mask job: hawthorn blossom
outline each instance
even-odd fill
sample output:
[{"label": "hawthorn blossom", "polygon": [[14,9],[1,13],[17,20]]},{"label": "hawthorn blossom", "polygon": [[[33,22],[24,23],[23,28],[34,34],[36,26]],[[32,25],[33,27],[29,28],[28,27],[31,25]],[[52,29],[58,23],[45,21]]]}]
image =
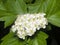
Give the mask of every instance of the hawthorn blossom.
[{"label": "hawthorn blossom", "polygon": [[[47,14],[43,13],[39,13],[37,14],[28,14],[18,15],[16,20],[14,24],[11,29],[13,29],[11,30],[15,33],[17,31],[16,35],[20,38],[23,39],[25,39],[26,36],[30,36],[34,35],[34,33],[38,30],[40,30],[40,28],[41,28],[45,29],[47,24],[48,24],[47,20],[44,16]],[[36,30],[36,29],[37,29],[37,30]]]}]

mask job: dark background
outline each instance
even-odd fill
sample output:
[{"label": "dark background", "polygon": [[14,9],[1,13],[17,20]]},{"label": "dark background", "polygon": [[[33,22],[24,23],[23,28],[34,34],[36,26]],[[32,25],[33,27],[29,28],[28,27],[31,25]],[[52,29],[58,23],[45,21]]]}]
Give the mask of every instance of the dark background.
[{"label": "dark background", "polygon": [[[50,45],[60,45],[60,28],[53,25],[50,26],[52,26],[52,30],[46,32],[49,36],[49,38],[47,40],[47,44]],[[0,39],[2,38],[9,33],[9,30],[11,26],[8,27],[4,29],[4,22],[3,21],[1,22],[0,20]],[[1,40],[0,41],[1,44]]]}]

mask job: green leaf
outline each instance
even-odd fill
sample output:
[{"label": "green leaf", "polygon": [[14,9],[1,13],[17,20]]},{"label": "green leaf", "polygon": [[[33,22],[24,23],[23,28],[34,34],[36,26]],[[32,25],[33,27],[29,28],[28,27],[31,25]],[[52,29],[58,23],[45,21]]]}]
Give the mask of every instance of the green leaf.
[{"label": "green leaf", "polygon": [[13,13],[6,10],[0,10],[0,18],[6,16],[17,15]]},{"label": "green leaf", "polygon": [[10,16],[5,16],[0,18],[0,21],[5,21],[5,25],[4,26],[5,28],[9,26],[15,21],[16,17],[17,16],[12,15]]},{"label": "green leaf", "polygon": [[27,12],[27,7],[24,1],[22,0],[7,0],[3,2],[4,5],[7,10],[17,14],[22,14]]},{"label": "green leaf", "polygon": [[6,10],[4,6],[3,5],[2,1],[0,1],[0,9],[2,10]]},{"label": "green leaf", "polygon": [[35,3],[31,4],[28,4],[29,13],[37,13],[41,12],[39,13],[43,12],[47,14],[45,15],[51,15],[55,13],[60,10],[59,7],[60,9],[59,3],[60,5],[60,1],[54,0],[36,0]]},{"label": "green leaf", "polygon": [[19,39],[17,39],[13,37],[14,38],[8,38],[8,40],[4,40],[1,44],[2,45],[23,45],[23,42],[18,40]]},{"label": "green leaf", "polygon": [[39,8],[40,8],[40,5],[43,5],[41,3],[45,2],[43,1],[45,0],[36,0],[35,3],[31,4],[28,4],[29,13],[37,13]]},{"label": "green leaf", "polygon": [[[0,21],[4,21],[5,23],[4,27],[6,28],[7,27],[13,23],[13,22],[16,18],[16,14],[5,9],[5,8],[2,1],[4,0],[1,0],[0,3]],[[14,15],[15,15],[15,16],[14,17]]]},{"label": "green leaf", "polygon": [[6,10],[4,10],[0,9],[0,21],[4,21],[5,22],[4,26],[5,28],[9,26],[14,22],[16,18],[16,14],[13,13]]},{"label": "green leaf", "polygon": [[28,6],[30,10],[29,11],[29,12],[33,11],[33,13],[36,12],[34,13],[40,12],[44,12],[48,14],[52,13],[52,10],[53,12],[56,6],[56,0],[37,0],[35,3]]},{"label": "green leaf", "polygon": [[47,45],[46,39],[48,38],[48,35],[41,31],[37,33],[39,34],[36,35],[36,37],[30,38],[28,40],[28,45]]},{"label": "green leaf", "polygon": [[[43,37],[41,38],[43,39],[47,39],[48,37],[48,35],[44,32],[40,31],[38,35],[38,38]],[[39,36],[40,36],[41,37],[39,37]]]},{"label": "green leaf", "polygon": [[57,26],[60,27],[60,12],[58,12],[54,14],[49,17],[48,16],[48,21],[52,24]]},{"label": "green leaf", "polygon": [[11,31],[10,33],[3,38],[2,41],[1,45],[24,45],[24,41],[22,41],[16,37],[14,35]]},{"label": "green leaf", "polygon": [[45,12],[47,14],[53,13],[51,12],[54,11],[56,4],[56,0],[45,0],[43,4],[42,2],[42,4],[38,10],[38,12]]},{"label": "green leaf", "polygon": [[6,40],[10,38],[14,37],[14,33],[12,31],[10,32],[5,36],[0,40]]}]

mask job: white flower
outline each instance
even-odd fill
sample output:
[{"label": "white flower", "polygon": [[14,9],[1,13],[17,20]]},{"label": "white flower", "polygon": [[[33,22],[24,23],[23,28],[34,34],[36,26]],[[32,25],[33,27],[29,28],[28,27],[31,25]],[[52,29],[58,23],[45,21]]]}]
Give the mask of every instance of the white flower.
[{"label": "white flower", "polygon": [[17,32],[17,36],[20,38],[25,39],[26,34],[25,30],[18,30]]},{"label": "white flower", "polygon": [[16,35],[20,38],[23,39],[25,39],[25,36],[30,36],[34,35],[35,31],[36,33],[36,29],[39,30],[41,28],[46,28],[47,23],[48,24],[47,20],[44,16],[47,14],[43,13],[39,13],[37,14],[28,14],[18,15],[14,25],[12,26],[12,30],[13,32],[17,31]]}]

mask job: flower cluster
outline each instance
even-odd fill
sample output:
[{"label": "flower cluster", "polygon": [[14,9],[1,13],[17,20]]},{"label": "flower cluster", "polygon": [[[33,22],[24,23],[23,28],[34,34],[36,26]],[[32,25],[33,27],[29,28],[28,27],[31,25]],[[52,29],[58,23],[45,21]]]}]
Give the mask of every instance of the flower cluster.
[{"label": "flower cluster", "polygon": [[46,28],[46,26],[48,23],[47,24],[47,19],[43,16],[45,16],[45,13],[39,13],[37,14],[30,14],[18,15],[17,20],[16,18],[15,24],[11,27],[13,28],[11,28],[13,32],[17,32],[16,31],[18,32],[16,33],[19,38],[24,39],[25,39],[26,36],[31,36],[37,31],[35,30],[39,30],[41,28]]}]

